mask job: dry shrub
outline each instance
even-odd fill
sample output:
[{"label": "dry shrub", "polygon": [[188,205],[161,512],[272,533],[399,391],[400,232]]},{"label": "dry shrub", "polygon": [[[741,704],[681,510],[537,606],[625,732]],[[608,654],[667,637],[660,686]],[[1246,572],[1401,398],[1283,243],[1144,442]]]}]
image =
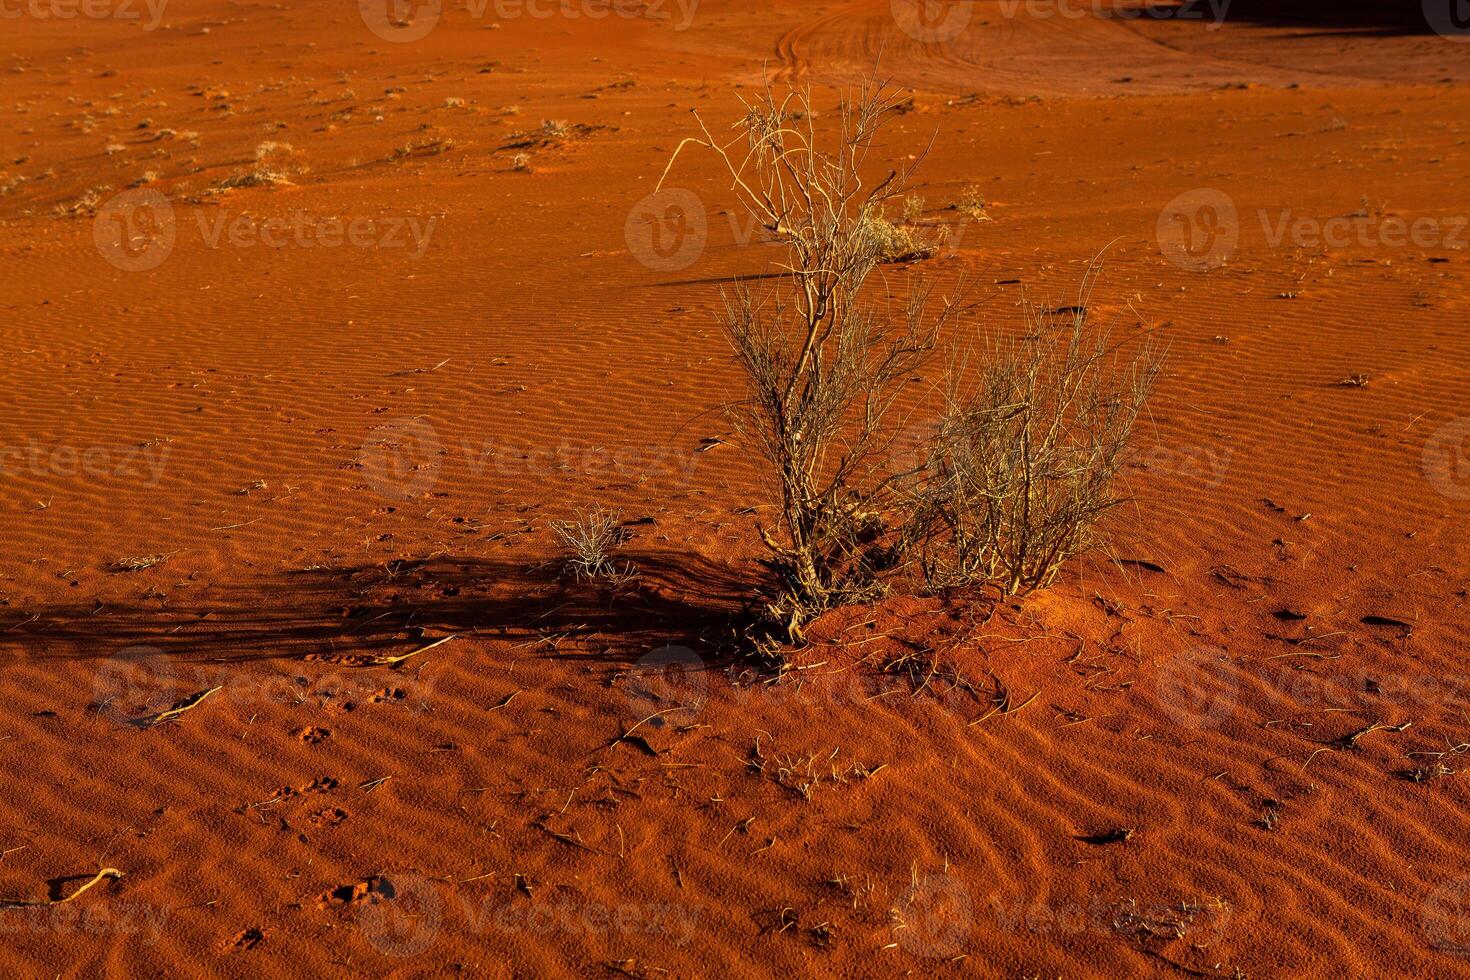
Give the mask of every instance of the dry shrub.
[{"label": "dry shrub", "polygon": [[912,262],[931,257],[938,249],[938,243],[909,223],[893,223],[880,213],[866,216],[859,235],[871,241],[878,261],[882,263]]},{"label": "dry shrub", "polygon": [[411,138],[402,146],[394,149],[390,159],[397,160],[441,155],[455,148],[457,142],[450,137],[430,134]]},{"label": "dry shrub", "polygon": [[585,138],[593,134],[611,127],[578,123],[574,124],[561,120],[543,120],[539,128],[528,131],[517,131],[510,134],[509,141],[501,147],[502,150],[548,148]]},{"label": "dry shrub", "polygon": [[94,216],[103,201],[103,195],[112,188],[105,186],[87,189],[76,201],[56,205],[57,215],[74,217],[79,216]]},{"label": "dry shrub", "polygon": [[868,161],[881,125],[904,104],[880,86],[867,86],[838,105],[827,141],[819,140],[810,93],[796,92],[779,99],[767,88],[734,125],[734,137],[721,142],[700,119],[703,136],[683,142],[712,150],[728,172],[741,205],[785,254],[773,287],[759,292],[742,283],[727,292],[721,321],[746,380],[746,397],[730,407],[740,446],[758,457],[769,483],[776,519],[758,530],[776,586],[765,598],[770,639],[800,641],[803,623],[835,605],[878,598],[895,576],[915,566],[935,588],[991,581],[1009,594],[1045,586],[1067,558],[1095,544],[1099,519],[1120,501],[1114,483],[1130,435],[1156,378],[1158,361],[1150,351],[1130,361],[1086,324],[1085,298],[1070,318],[1028,307],[1028,338],[994,345],[974,371],[961,364],[952,370],[939,424],[911,465],[896,462],[892,447],[904,421],[896,405],[912,408],[909,390],[931,359],[941,333],[960,308],[947,300],[931,311],[922,285],[903,303],[871,276],[883,261],[928,256],[934,247],[912,223],[923,203],[910,204],[902,227],[884,218],[885,207],[906,192],[913,168],[877,168]]},{"label": "dry shrub", "polygon": [[952,369],[946,408],[929,456],[930,477],[917,498],[923,571],[931,586],[942,587],[987,582],[1010,595],[1047,587],[1067,560],[1100,544],[1102,518],[1126,500],[1118,477],[1137,423],[1158,379],[1162,358],[1153,344],[1113,344],[1107,331],[1088,325],[1088,299],[1098,270],[1095,263],[1087,273],[1077,305],[1057,311],[1023,303],[1025,330],[1020,339],[991,340],[976,370]]},{"label": "dry shrub", "polygon": [[741,445],[761,458],[778,507],[777,527],[759,529],[779,586],[767,610],[793,638],[810,617],[837,604],[874,597],[880,592],[879,576],[896,563],[888,517],[898,499],[902,474],[885,472],[894,403],[933,350],[938,329],[954,308],[947,304],[934,316],[926,316],[924,291],[895,312],[864,291],[873,270],[896,250],[883,207],[905,193],[910,170],[889,170],[872,175],[866,161],[881,124],[902,102],[879,88],[868,87],[838,106],[831,146],[819,140],[810,93],[792,93],[779,100],[769,89],[747,107],[732,140],[718,141],[700,119],[705,138],[684,141],[712,149],[727,168],[741,202],[761,228],[786,250],[777,288],[759,294],[742,284],[727,293],[722,323],[747,380],[747,398],[731,408]]}]

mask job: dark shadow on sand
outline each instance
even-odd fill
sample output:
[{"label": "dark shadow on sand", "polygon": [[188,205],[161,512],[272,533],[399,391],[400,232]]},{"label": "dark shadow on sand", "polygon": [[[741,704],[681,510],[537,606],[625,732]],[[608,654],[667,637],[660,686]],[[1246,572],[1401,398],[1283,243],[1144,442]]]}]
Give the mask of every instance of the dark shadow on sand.
[{"label": "dark shadow on sand", "polygon": [[[1426,15],[1425,4],[1419,0],[1282,0],[1231,0],[1224,16],[1225,22],[1323,29],[1323,33],[1349,33],[1354,36],[1376,36],[1433,35],[1437,33]],[[1175,9],[1172,19],[1197,21],[1203,25],[1210,23],[1215,11],[1206,0],[1197,0]],[[1455,3],[1464,4],[1464,0],[1429,0],[1443,5],[1445,23],[1450,23],[1448,16]]]},{"label": "dark shadow on sand", "polygon": [[147,647],[180,661],[212,662],[400,655],[445,635],[473,636],[518,646],[529,653],[630,663],[652,650],[671,645],[690,647],[709,663],[734,662],[734,631],[752,595],[756,571],[733,568],[695,555],[664,552],[625,553],[641,572],[635,584],[618,588],[567,579],[554,565],[492,559],[440,557],[395,560],[381,565],[312,568],[238,586],[214,587],[130,605],[56,605],[13,614],[0,634],[0,641],[34,659],[103,659],[132,647]]}]

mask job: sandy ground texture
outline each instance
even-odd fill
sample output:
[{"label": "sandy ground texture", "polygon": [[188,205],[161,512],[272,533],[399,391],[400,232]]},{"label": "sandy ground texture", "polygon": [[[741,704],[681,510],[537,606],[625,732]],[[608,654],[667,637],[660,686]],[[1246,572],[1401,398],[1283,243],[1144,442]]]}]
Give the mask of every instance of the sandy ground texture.
[{"label": "sandy ground texture", "polygon": [[[1165,12],[1109,3],[734,0],[410,5],[199,0],[6,3],[0,67],[0,380],[0,510],[0,969],[9,976],[617,975],[1470,976],[1470,565],[1470,36],[1431,32],[1417,6],[1240,3],[1219,23],[1207,2]],[[781,684],[722,654],[721,629],[754,580],[760,487],[717,408],[740,384],[715,320],[722,285],[771,263],[710,159],[681,157],[668,192],[649,196],[694,116],[722,125],[763,77],[811,85],[820,105],[877,65],[913,96],[882,148],[900,160],[934,142],[921,174],[922,220],[950,234],[939,256],[882,272],[894,291],[967,282],[985,329],[1017,330],[1021,296],[1071,303],[1085,266],[1107,248],[1091,315],[1166,340],[1169,366],[1128,473],[1133,495],[1113,552],[1075,562],[1056,588],[1023,600],[897,599],[824,617]],[[622,509],[641,580],[617,595],[558,579],[551,523],[595,502]],[[881,669],[898,658],[941,654],[970,682]],[[952,206],[980,195],[985,219]]]}]

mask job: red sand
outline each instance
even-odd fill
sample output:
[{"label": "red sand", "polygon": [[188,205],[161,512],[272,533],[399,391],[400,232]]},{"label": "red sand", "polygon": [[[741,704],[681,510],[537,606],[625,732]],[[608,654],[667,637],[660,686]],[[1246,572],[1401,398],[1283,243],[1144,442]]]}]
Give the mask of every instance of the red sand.
[{"label": "red sand", "polygon": [[[16,976],[715,973],[1248,976],[1470,974],[1470,819],[1465,778],[1404,779],[1470,739],[1469,371],[1469,46],[1434,36],[1323,26],[1015,16],[981,3],[958,38],[920,44],[897,29],[888,3],[702,2],[690,22],[642,17],[477,17],[454,1],[422,41],[376,38],[351,4],[173,3],[153,32],[132,21],[7,19],[0,204],[6,385],[0,767],[0,899],[57,900],[107,867],[122,871],[66,904],[0,909],[4,972]],[[726,185],[707,161],[681,160],[673,180],[708,205],[709,244],[681,269],[642,250],[636,210],[699,112],[718,123],[763,71],[818,86],[819,100],[878,59],[915,102],[885,137],[892,155],[916,154],[937,130],[920,189],[935,220],[974,183],[992,205],[939,259],[891,270],[892,282],[976,283],[987,325],[1014,326],[1020,290],[1068,302],[1086,263],[1111,241],[1095,307],[1123,331],[1155,327],[1170,346],[1169,370],[1130,477],[1135,493],[1115,564],[1095,555],[1048,593],[1000,608],[912,599],[834,614],[817,625],[797,681],[773,688],[738,666],[653,670],[693,648],[753,579],[755,476],[726,446],[699,452],[737,378],[713,318],[723,278],[764,267],[765,250],[737,247]],[[631,547],[646,576],[638,597],[615,602],[552,582],[550,522],[597,501],[643,519]],[[172,250],[149,252],[150,197],[121,250],[115,215],[72,207],[93,188],[101,204],[151,171],[172,215]],[[948,650],[985,690],[921,692],[870,665],[907,644]],[[1240,233],[1170,252],[1171,213],[1199,219],[1204,188],[1229,196]],[[263,142],[291,183],[208,192],[253,163]],[[514,147],[545,118],[585,127],[555,145]],[[219,687],[174,723],[128,724]],[[374,665],[450,634],[459,638],[395,665]]]}]

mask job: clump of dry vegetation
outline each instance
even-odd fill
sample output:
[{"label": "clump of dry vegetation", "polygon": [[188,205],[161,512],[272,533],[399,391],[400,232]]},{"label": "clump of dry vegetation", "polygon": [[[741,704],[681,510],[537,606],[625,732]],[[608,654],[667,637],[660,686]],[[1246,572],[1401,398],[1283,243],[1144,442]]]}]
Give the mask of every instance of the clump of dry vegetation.
[{"label": "clump of dry vegetation", "polygon": [[556,120],[543,120],[540,126],[535,130],[514,132],[510,136],[510,141],[504,149],[522,149],[550,145],[566,141],[573,133],[573,129],[566,121]]},{"label": "clump of dry vegetation", "polygon": [[939,432],[930,446],[929,479],[919,494],[920,520],[936,522],[918,537],[925,580],[937,588],[986,581],[1011,595],[1049,586],[1065,561],[1100,544],[1099,525],[1104,516],[1125,501],[1118,479],[1134,430],[1157,381],[1161,359],[1150,344],[1126,351],[1103,330],[1088,327],[1087,300],[1097,268],[1093,265],[1076,306],[1054,311],[1024,303],[1025,332],[1020,338],[991,340],[975,371],[953,370]]},{"label": "clump of dry vegetation", "polygon": [[[905,104],[881,86],[866,86],[820,118],[835,121],[821,134],[809,91],[778,96],[768,88],[745,107],[732,136],[720,140],[700,118],[701,135],[683,141],[669,167],[689,145],[711,150],[725,167],[741,205],[784,254],[774,287],[760,292],[742,283],[727,291],[720,321],[746,379],[746,397],[728,407],[741,446],[757,458],[768,481],[775,520],[757,528],[774,585],[765,596],[765,651],[801,638],[804,623],[836,605],[879,598],[906,573],[920,586],[939,588],[986,583],[1012,594],[1048,585],[1066,560],[1099,542],[1098,522],[1124,499],[1115,484],[1126,447],[1158,373],[1159,358],[1150,348],[1128,354],[1089,325],[1084,302],[1063,315],[1028,307],[1026,336],[1016,341],[991,341],[979,365],[957,357],[944,387],[925,386],[919,379],[962,307],[955,300],[932,301],[924,285],[900,299],[872,275],[885,262],[918,260],[934,252],[919,222],[924,202],[909,197],[901,224],[890,222],[884,212],[906,196],[916,164],[891,167],[871,159],[881,126]],[[913,458],[897,462],[893,443],[926,394],[941,402],[931,413],[940,420]]]},{"label": "clump of dry vegetation", "polygon": [[218,184],[215,190],[220,191],[242,188],[283,185],[292,183],[292,176],[303,172],[305,168],[298,162],[296,152],[291,144],[274,141],[265,141],[256,146],[253,165],[237,171]]},{"label": "clump of dry vegetation", "polygon": [[953,208],[977,221],[987,222],[993,220],[987,212],[988,203],[980,186],[972,184],[966,187]]},{"label": "clump of dry vegetation", "polygon": [[868,156],[883,120],[901,101],[878,89],[838,106],[835,141],[829,148],[820,142],[809,94],[793,93],[779,100],[768,88],[735,126],[737,137],[722,144],[700,120],[704,138],[684,141],[712,149],[728,169],[742,203],[756,222],[787,251],[781,288],[761,295],[742,285],[728,292],[721,323],[747,379],[748,398],[732,407],[732,420],[745,447],[761,458],[780,514],[776,528],[759,528],[778,587],[767,606],[768,616],[794,638],[812,616],[839,604],[879,597],[881,574],[902,561],[889,538],[890,514],[900,502],[902,474],[882,473],[895,403],[934,349],[939,328],[956,309],[949,303],[931,317],[922,291],[895,313],[861,296],[870,275],[895,247],[882,210],[907,190],[908,170],[891,170],[871,185],[866,178]]},{"label": "clump of dry vegetation", "polygon": [[145,556],[131,556],[118,559],[109,564],[108,571],[115,573],[127,573],[145,570],[166,561],[167,555],[147,555]]},{"label": "clump of dry vegetation", "polygon": [[911,262],[931,257],[938,250],[938,243],[915,225],[916,219],[905,218],[904,222],[896,223],[890,221],[880,213],[867,215],[860,234],[872,241],[878,263],[896,263]]},{"label": "clump of dry vegetation", "polygon": [[510,134],[507,142],[500,149],[505,150],[522,150],[558,146],[576,140],[585,138],[597,132],[611,127],[578,123],[573,124],[562,120],[543,120],[538,128],[527,131],[518,131]]},{"label": "clump of dry vegetation", "polygon": [[61,203],[56,206],[56,213],[63,217],[94,216],[102,203],[103,197],[111,188],[107,186],[88,188],[82,195],[73,201]]},{"label": "clump of dry vegetation", "polygon": [[810,753],[791,756],[766,753],[758,736],[749,754],[748,765],[751,772],[759,774],[805,800],[811,800],[816,790],[823,785],[835,786],[869,779],[888,766],[886,763],[871,767],[855,762],[839,762],[840,749],[834,749],[826,756]]},{"label": "clump of dry vegetation", "polygon": [[450,137],[435,135],[425,135],[409,139],[403,146],[393,149],[392,160],[436,156],[447,152],[457,145],[455,140]]},{"label": "clump of dry vegetation", "polygon": [[550,528],[570,554],[566,561],[566,568],[579,580],[603,580],[615,585],[626,583],[636,577],[637,571],[632,562],[616,560],[616,553],[626,539],[620,512],[597,507],[576,515],[573,520],[554,522]]}]

